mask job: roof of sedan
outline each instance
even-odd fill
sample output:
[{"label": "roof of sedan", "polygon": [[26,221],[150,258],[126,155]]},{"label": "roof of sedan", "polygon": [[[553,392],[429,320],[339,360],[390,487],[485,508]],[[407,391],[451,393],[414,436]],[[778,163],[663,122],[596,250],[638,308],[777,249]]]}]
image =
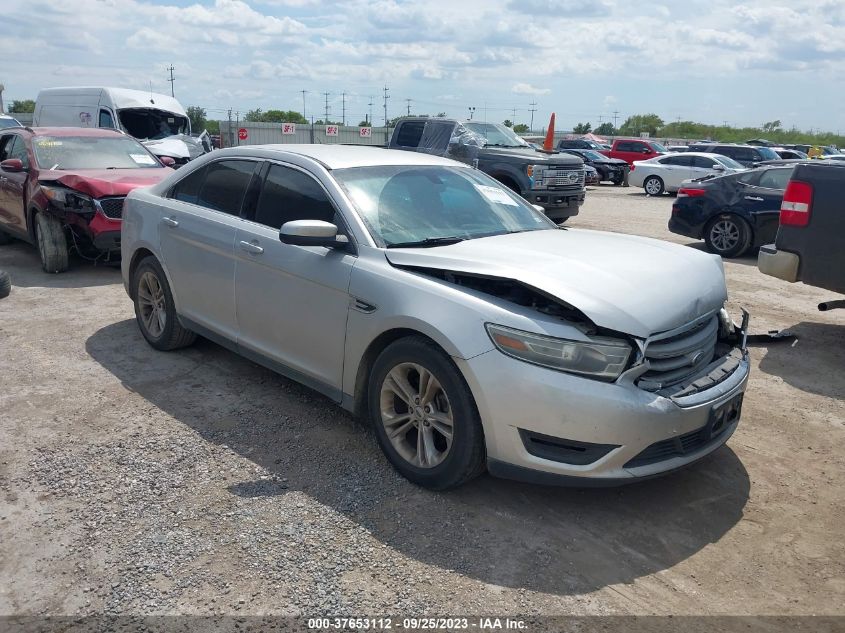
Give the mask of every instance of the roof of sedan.
[{"label": "roof of sedan", "polygon": [[268,145],[243,146],[239,148],[231,148],[238,153],[247,153],[258,150],[272,154],[295,154],[313,159],[321,163],[328,169],[386,165],[436,165],[443,166],[447,165],[456,166],[455,161],[428,154],[401,150],[391,150],[376,146],[370,146],[329,144],[276,144]]}]

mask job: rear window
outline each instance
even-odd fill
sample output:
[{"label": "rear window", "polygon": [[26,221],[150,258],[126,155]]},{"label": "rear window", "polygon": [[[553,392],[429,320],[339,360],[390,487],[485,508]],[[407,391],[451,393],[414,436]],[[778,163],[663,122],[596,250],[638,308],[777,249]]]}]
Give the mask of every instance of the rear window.
[{"label": "rear window", "polygon": [[211,164],[207,167],[205,180],[197,200],[196,204],[218,211],[234,215],[239,215],[244,197],[256,167],[257,162],[242,160],[222,160]]},{"label": "rear window", "polygon": [[793,169],[791,168],[770,169],[765,171],[760,177],[758,186],[778,190],[785,190],[792,173]]},{"label": "rear window", "polygon": [[409,121],[400,124],[397,136],[396,145],[403,147],[418,147],[425,127],[425,121]]},{"label": "rear window", "polygon": [[37,136],[31,141],[37,164],[40,168],[49,170],[92,169],[118,169],[163,168],[156,158],[139,142],[125,135],[104,137],[68,136]]}]

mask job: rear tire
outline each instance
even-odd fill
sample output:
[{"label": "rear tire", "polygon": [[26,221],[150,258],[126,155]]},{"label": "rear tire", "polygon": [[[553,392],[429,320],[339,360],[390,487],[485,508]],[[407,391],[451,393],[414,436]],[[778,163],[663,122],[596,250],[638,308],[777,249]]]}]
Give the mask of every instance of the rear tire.
[{"label": "rear tire", "polygon": [[35,225],[36,241],[40,256],[43,270],[48,273],[58,273],[66,271],[69,266],[69,252],[64,227],[58,219],[51,215],[39,212],[35,217]]},{"label": "rear tire", "polygon": [[706,246],[710,252],[729,258],[742,256],[749,248],[752,240],[752,231],[747,222],[738,216],[730,214],[722,214],[713,219],[707,226],[704,234]]},{"label": "rear tire", "polygon": [[172,294],[165,274],[159,262],[150,255],[140,262],[133,273],[131,289],[135,308],[136,320],[143,336],[152,347],[161,351],[170,351],[191,345],[196,340],[196,334],[183,327],[178,319]]},{"label": "rear tire", "polygon": [[0,271],[0,298],[5,298],[10,294],[11,290],[11,282],[10,277],[8,273],[4,271]]},{"label": "rear tire", "polygon": [[463,377],[448,356],[432,342],[422,336],[412,336],[395,341],[383,350],[371,369],[368,385],[369,414],[380,446],[395,469],[412,483],[434,490],[450,489],[466,483],[484,471],[486,455],[482,426],[472,395]]},{"label": "rear tire", "polygon": [[644,180],[643,187],[646,193],[651,196],[660,196],[665,190],[665,186],[663,180],[657,176],[649,176]]}]

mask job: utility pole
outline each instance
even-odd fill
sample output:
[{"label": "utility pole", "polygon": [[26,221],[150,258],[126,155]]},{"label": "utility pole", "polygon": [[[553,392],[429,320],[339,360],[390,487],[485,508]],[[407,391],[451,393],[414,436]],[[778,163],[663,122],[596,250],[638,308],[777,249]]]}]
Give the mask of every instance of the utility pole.
[{"label": "utility pole", "polygon": [[613,113],[614,126],[614,130],[618,130],[617,122],[619,117],[618,118],[619,112],[615,109]]},{"label": "utility pole", "polygon": [[4,84],[0,84],[0,113],[1,115],[4,111],[3,96],[3,92],[5,88]]},{"label": "utility pole", "polygon": [[389,89],[386,85],[383,89],[383,104],[384,110],[385,128],[388,128],[388,111],[387,104],[390,97],[388,93],[389,93]]},{"label": "utility pole", "polygon": [[367,122],[371,125],[372,125],[373,121],[373,98],[374,97],[370,96],[368,105],[369,109],[369,118]]},{"label": "utility pole", "polygon": [[175,78],[174,75],[174,66],[171,64],[168,70],[169,70],[170,76],[168,81],[171,83],[171,96],[175,98],[174,87]]},{"label": "utility pole", "polygon": [[531,113],[530,122],[530,131],[533,131],[534,127],[533,129],[534,114],[537,110],[536,108],[537,104],[534,100],[528,105],[530,106],[529,111]]},{"label": "utility pole", "polygon": [[345,98],[346,94],[344,91],[342,94],[342,124],[344,127],[346,123],[345,118]]},{"label": "utility pole", "polygon": [[468,108],[469,112],[469,120],[471,121],[473,118],[474,111],[477,109],[473,106],[469,106]]},{"label": "utility pole", "polygon": [[407,116],[410,116],[411,114],[411,103],[412,99],[408,98],[405,99],[407,106]]},{"label": "utility pole", "polygon": [[329,97],[331,93],[327,92],[323,93],[322,94],[324,95],[325,99],[325,108],[324,123],[327,124],[329,123],[329,115],[330,109],[328,101]]},{"label": "utility pole", "polygon": [[227,127],[228,135],[228,143],[230,147],[234,144],[232,134],[232,110],[231,106],[228,110],[228,129]]},{"label": "utility pole", "polygon": [[306,107],[305,96],[307,92],[306,90],[301,90],[302,97],[303,103],[303,112],[302,110],[303,118],[307,119],[306,114]]},{"label": "utility pole", "polygon": [[512,109],[512,116],[511,123],[515,125],[516,123],[515,118],[516,120],[516,116],[517,108],[515,107],[513,108]]}]

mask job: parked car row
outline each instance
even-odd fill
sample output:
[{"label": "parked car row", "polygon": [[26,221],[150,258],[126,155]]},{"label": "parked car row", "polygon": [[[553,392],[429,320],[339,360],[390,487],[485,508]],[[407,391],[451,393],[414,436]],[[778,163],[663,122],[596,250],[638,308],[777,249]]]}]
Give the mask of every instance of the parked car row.
[{"label": "parked car row", "polygon": [[660,195],[665,192],[677,192],[685,181],[695,178],[738,172],[746,169],[742,165],[720,154],[701,152],[662,155],[648,160],[634,161],[629,177],[629,185],[637,187],[643,187],[648,195]]}]

